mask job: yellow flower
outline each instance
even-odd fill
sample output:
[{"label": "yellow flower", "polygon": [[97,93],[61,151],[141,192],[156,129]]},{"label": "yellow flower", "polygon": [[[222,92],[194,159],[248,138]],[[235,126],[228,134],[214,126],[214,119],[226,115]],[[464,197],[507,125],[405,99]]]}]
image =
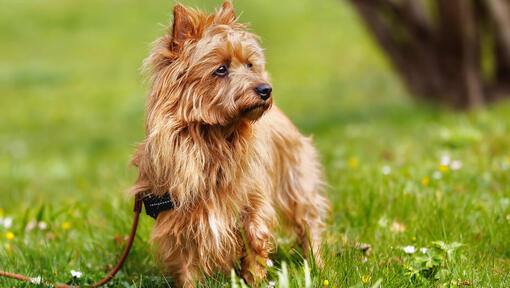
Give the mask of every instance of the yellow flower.
[{"label": "yellow flower", "polygon": [[422,184],[425,185],[425,186],[429,184],[429,177],[427,176],[422,179]]},{"label": "yellow flower", "polygon": [[440,165],[439,167],[439,171],[443,173],[447,171],[448,169],[448,165]]},{"label": "yellow flower", "polygon": [[13,240],[15,237],[14,233],[13,233],[9,231],[7,232],[6,232],[5,236],[7,239],[8,240]]},{"label": "yellow flower", "polygon": [[0,217],[3,217],[4,215],[4,211],[1,207],[0,209]]},{"label": "yellow flower", "polygon": [[362,281],[363,283],[367,283],[371,280],[371,276],[369,275],[363,275],[362,277]]},{"label": "yellow flower", "polygon": [[358,159],[353,157],[354,158],[350,158],[348,161],[348,165],[352,168],[354,168],[358,166],[358,161],[359,163]]},{"label": "yellow flower", "polygon": [[62,223],[62,228],[65,230],[69,230],[71,227],[71,223],[67,221],[66,221]]},{"label": "yellow flower", "polygon": [[329,282],[326,278],[324,281],[324,286],[328,286],[329,284]]}]

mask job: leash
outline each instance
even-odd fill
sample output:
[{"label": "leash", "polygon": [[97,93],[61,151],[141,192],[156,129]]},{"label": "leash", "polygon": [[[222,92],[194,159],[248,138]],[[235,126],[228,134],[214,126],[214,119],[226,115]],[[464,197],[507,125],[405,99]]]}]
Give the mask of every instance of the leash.
[{"label": "leash", "polygon": [[[140,214],[142,209],[142,205],[143,199],[140,193],[135,196],[134,211],[134,216],[132,224],[131,232],[126,246],[117,264],[113,269],[106,277],[99,281],[86,286],[90,287],[98,287],[103,285],[110,281],[116,274],[121,268],[128,255],[134,241],[138,224]],[[24,275],[5,272],[0,270],[0,276],[14,279],[19,280],[32,282],[34,279]],[[43,283],[54,287],[65,288],[79,288],[80,286],[69,285],[65,284],[61,284]]]}]

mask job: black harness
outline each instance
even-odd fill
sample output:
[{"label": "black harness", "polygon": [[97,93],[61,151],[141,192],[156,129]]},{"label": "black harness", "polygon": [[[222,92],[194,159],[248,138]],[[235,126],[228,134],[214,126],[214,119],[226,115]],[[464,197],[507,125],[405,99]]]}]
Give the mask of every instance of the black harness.
[{"label": "black harness", "polygon": [[164,211],[173,209],[175,206],[173,201],[168,193],[167,193],[162,196],[159,196],[151,194],[147,194],[143,196],[142,200],[145,208],[146,214],[155,219],[156,219],[159,213]]}]

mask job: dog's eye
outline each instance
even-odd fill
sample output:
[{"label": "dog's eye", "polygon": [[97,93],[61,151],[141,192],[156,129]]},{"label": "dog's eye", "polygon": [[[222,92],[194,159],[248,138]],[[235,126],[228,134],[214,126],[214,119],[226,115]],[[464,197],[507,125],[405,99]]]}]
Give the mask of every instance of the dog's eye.
[{"label": "dog's eye", "polygon": [[253,64],[249,62],[248,61],[247,66],[248,68],[252,68],[253,66]]},{"label": "dog's eye", "polygon": [[226,66],[224,65],[223,65],[216,69],[216,72],[215,70],[214,75],[221,77],[225,77],[228,73],[228,70]]}]

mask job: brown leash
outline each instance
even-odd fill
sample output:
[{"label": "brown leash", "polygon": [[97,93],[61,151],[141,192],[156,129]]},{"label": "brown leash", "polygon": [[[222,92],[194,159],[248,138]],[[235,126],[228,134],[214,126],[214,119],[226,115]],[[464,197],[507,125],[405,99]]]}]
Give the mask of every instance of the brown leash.
[{"label": "brown leash", "polygon": [[[138,224],[139,216],[142,209],[142,198],[140,194],[135,195],[134,212],[134,216],[132,224],[131,232],[126,246],[122,255],[117,264],[113,269],[106,277],[99,281],[86,286],[90,287],[96,287],[104,285],[112,279],[120,269],[126,259],[134,241]],[[0,276],[6,277],[19,280],[26,281],[33,281],[33,278],[23,275],[5,272],[0,270]],[[64,284],[60,284],[42,283],[44,284],[51,285],[55,287],[65,288],[69,288],[74,287],[78,288],[81,286],[76,286]]]}]

